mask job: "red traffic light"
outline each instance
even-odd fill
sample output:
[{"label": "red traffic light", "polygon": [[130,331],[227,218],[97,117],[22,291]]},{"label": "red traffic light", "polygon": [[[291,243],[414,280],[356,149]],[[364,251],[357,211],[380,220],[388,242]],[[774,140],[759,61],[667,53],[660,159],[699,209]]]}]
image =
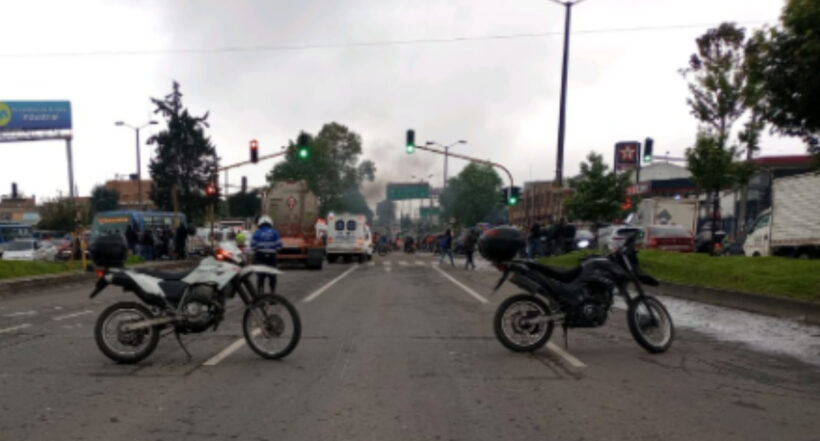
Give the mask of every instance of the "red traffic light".
[{"label": "red traffic light", "polygon": [[258,141],[254,139],[250,141],[250,159],[252,163],[257,163],[258,161]]},{"label": "red traffic light", "polygon": [[214,196],[216,193],[216,189],[215,185],[211,183],[212,184],[207,184],[206,189],[206,195],[209,196]]}]

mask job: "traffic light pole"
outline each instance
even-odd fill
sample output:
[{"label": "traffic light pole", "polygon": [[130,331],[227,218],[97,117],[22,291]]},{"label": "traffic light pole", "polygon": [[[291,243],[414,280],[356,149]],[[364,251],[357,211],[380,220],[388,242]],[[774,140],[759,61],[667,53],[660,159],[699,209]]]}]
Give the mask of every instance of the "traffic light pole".
[{"label": "traffic light pole", "polygon": [[[455,153],[451,153],[448,151],[444,151],[426,146],[417,145],[413,148],[440,154],[445,155],[445,158],[449,156],[477,163],[491,166],[503,170],[506,174],[509,180],[510,190],[514,185],[513,177],[509,170],[504,166],[498,163],[490,161],[472,157],[466,155]],[[509,222],[512,223],[512,211],[513,207],[509,206],[508,210]]]},{"label": "traffic light pole", "polygon": [[[228,192],[228,171],[231,169],[240,167],[246,165],[253,164],[252,160],[243,161],[218,168],[217,172],[225,171],[225,187],[226,189],[225,194],[227,198]],[[286,155],[289,151],[285,150],[283,151],[261,156],[260,155],[257,162],[269,159],[271,159]]]}]

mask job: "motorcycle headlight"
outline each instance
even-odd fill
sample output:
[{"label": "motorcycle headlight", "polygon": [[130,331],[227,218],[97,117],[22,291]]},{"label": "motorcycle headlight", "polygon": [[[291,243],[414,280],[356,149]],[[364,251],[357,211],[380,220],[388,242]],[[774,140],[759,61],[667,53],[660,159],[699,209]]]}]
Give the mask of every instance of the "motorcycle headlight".
[{"label": "motorcycle headlight", "polygon": [[580,249],[587,248],[589,245],[589,241],[587,240],[579,240],[577,244],[578,248],[582,248]]}]

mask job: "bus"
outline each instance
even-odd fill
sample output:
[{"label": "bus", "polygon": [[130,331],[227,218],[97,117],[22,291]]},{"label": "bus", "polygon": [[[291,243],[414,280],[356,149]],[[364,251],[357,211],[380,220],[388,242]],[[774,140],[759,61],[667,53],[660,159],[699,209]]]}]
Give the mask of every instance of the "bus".
[{"label": "bus", "polygon": [[124,235],[130,223],[138,234],[146,229],[163,228],[175,229],[175,225],[174,220],[176,216],[182,225],[187,226],[187,220],[185,215],[181,213],[174,214],[173,212],[155,211],[116,210],[97,213],[94,217],[91,229],[91,241],[102,235],[110,234],[116,232]]},{"label": "bus", "polygon": [[33,229],[30,225],[13,222],[0,222],[0,253],[1,255],[6,244],[16,239],[23,238],[33,238]]}]

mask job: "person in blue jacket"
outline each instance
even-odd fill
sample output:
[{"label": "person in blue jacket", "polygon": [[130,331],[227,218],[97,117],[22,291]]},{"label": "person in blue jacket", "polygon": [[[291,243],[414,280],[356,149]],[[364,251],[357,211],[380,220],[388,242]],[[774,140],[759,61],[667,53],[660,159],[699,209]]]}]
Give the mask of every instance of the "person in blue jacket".
[{"label": "person in blue jacket", "polygon": [[[262,215],[258,221],[258,228],[252,236],[251,243],[251,248],[253,251],[253,259],[255,264],[265,265],[273,267],[277,267],[277,251],[282,248],[282,243],[278,232],[273,227],[273,221],[268,215]],[[259,294],[262,294],[264,286],[265,278],[269,279],[271,293],[275,293],[277,280],[276,275],[262,274],[258,274],[258,280],[257,287]]]}]

